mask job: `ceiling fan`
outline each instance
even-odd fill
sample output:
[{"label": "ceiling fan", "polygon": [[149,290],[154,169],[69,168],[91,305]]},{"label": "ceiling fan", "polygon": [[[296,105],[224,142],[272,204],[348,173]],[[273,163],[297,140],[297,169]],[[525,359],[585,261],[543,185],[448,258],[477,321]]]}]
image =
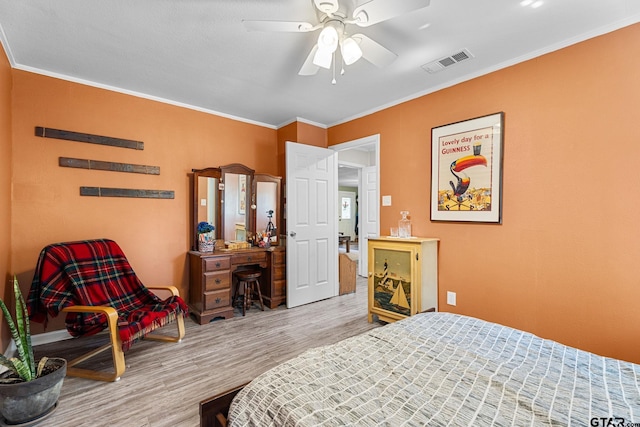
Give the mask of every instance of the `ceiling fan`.
[{"label": "ceiling fan", "polygon": [[333,83],[335,83],[335,55],[339,46],[343,64],[350,65],[362,58],[381,68],[387,66],[396,59],[397,55],[372,39],[361,33],[351,34],[347,31],[347,27],[353,25],[361,27],[367,27],[385,21],[403,14],[429,6],[431,0],[371,0],[356,7],[353,0],[312,0],[318,20],[317,24],[306,22],[278,21],[243,20],[244,27],[250,31],[285,32],[311,32],[321,29],[317,42],[311,50],[299,71],[298,75],[315,75],[320,67],[329,69],[334,62],[334,76]]}]

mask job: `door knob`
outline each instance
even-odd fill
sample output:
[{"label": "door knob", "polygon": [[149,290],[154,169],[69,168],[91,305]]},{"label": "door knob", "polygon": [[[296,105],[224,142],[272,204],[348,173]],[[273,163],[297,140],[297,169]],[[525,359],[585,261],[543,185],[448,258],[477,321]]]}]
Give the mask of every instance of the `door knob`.
[{"label": "door knob", "polygon": [[294,237],[296,236],[296,232],[295,231],[291,231],[290,233],[290,237]]}]

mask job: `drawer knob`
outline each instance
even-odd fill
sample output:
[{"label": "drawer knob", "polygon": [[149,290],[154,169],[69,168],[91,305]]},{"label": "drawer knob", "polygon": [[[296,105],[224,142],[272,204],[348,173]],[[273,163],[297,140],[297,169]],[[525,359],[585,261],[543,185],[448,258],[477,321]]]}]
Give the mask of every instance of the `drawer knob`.
[{"label": "drawer knob", "polygon": [[252,258],[250,255],[248,258],[248,261],[251,261],[252,259]]},{"label": "drawer knob", "polygon": [[216,264],[216,268],[219,268],[221,266],[220,262],[217,262]]},{"label": "drawer knob", "polygon": [[221,282],[222,281],[218,278],[215,280],[216,284],[220,284]]}]

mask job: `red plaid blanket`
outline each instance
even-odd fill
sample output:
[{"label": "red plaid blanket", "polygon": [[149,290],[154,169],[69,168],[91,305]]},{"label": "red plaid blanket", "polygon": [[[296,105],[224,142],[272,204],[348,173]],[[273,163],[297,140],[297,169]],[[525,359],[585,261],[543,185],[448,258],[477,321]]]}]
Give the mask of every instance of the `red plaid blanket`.
[{"label": "red plaid blanket", "polygon": [[[178,314],[186,314],[188,309],[182,298],[174,296],[162,301],[144,286],[137,277],[121,249],[114,241],[106,239],[93,240],[53,244],[44,248],[40,254],[28,298],[30,320],[47,324],[47,316],[56,317],[64,307],[75,305],[102,306],[111,306],[119,313],[118,325],[123,351],[128,350],[132,344],[141,339],[153,330],[175,319]],[[66,319],[66,326],[71,336],[92,335],[108,327],[105,314],[81,313],[68,313]]]}]

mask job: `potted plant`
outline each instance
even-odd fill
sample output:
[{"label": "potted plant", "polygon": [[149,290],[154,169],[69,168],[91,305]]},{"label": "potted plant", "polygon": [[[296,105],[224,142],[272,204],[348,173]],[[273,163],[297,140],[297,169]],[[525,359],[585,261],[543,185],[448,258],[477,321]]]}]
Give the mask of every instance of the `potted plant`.
[{"label": "potted plant", "polygon": [[215,227],[207,222],[203,221],[198,223],[197,229],[198,239],[198,248],[199,252],[213,252],[215,248],[215,240],[213,234]]},{"label": "potted plant", "polygon": [[7,368],[0,376],[0,413],[6,424],[18,424],[31,423],[47,416],[55,409],[66,372],[66,360],[61,358],[50,358],[44,357],[36,364],[32,345],[27,307],[20,291],[18,279],[14,276],[13,284],[16,306],[15,322],[5,303],[0,298],[0,308],[8,325],[17,350],[17,356],[8,358],[0,353],[0,364]]}]

